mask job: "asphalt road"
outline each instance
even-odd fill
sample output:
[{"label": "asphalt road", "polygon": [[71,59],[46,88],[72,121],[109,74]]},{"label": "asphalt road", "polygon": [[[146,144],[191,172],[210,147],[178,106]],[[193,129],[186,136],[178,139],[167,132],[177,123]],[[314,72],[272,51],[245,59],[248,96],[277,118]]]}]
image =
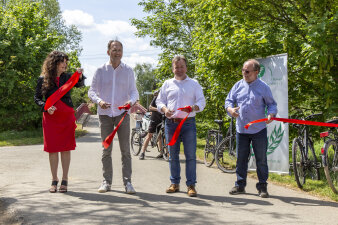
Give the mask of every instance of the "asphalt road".
[{"label": "asphalt road", "polygon": [[132,156],[133,170],[132,182],[137,192],[134,196],[125,194],[121,176],[121,164],[118,140],[114,139],[113,162],[114,172],[112,191],[98,194],[97,190],[102,180],[101,167],[101,142],[96,118],[92,117],[86,128],[90,132],[85,136],[77,139],[77,149],[72,154],[68,192],[65,194],[48,192],[51,179],[48,159],[48,155],[42,149],[42,145],[35,145],[19,147],[0,147],[0,222],[10,224],[177,224],[331,224],[338,224],[338,203],[322,200],[297,190],[292,190],[272,184],[268,186],[270,198],[264,199],[258,197],[255,187],[256,180],[248,179],[247,194],[234,196],[228,193],[234,184],[235,174],[226,174],[215,168],[208,168],[200,161],[197,166],[197,184],[198,198],[191,198],[186,195],[184,162],[182,160],[182,180],[180,193],[166,194],[165,189],[170,185],[168,163],[162,160],[156,159],[157,151],[153,149],[147,153],[145,160],[141,161],[138,157]]}]

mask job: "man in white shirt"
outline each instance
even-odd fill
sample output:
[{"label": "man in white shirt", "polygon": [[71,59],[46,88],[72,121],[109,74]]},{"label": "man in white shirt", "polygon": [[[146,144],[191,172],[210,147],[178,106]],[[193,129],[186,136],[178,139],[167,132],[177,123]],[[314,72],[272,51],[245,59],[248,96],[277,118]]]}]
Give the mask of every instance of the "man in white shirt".
[{"label": "man in white shirt", "polygon": [[164,113],[166,117],[165,128],[165,132],[167,143],[171,140],[176,129],[182,119],[186,117],[188,110],[176,110],[179,108],[189,106],[193,109],[184,123],[177,141],[173,146],[168,146],[169,154],[169,164],[171,176],[170,177],[171,183],[170,187],[165,191],[169,193],[179,192],[180,174],[180,160],[179,162],[180,145],[181,139],[183,142],[184,152],[186,159],[186,184],[188,188],[187,194],[191,197],[196,197],[197,193],[195,188],[196,178],[196,127],[195,116],[197,112],[201,112],[205,106],[205,100],[202,89],[198,82],[190,78],[186,75],[187,69],[187,63],[184,56],[175,56],[172,61],[172,69],[175,76],[172,79],[166,80],[161,88],[159,95],[156,101],[158,110]]},{"label": "man in white shirt", "polygon": [[[136,86],[133,69],[122,62],[121,61],[123,53],[123,46],[121,42],[116,40],[111,40],[108,44],[108,49],[107,54],[110,56],[110,60],[102,66],[97,69],[94,75],[91,87],[88,92],[89,99],[98,104],[98,111],[102,142],[114,129],[114,126],[117,126],[123,115],[124,110],[119,110],[117,107],[128,104],[132,105],[138,100],[139,96]],[[135,191],[131,183],[131,177],[132,171],[131,164],[130,145],[129,141],[130,133],[130,117],[128,113],[117,131],[122,159],[122,172],[123,182],[125,186],[126,193],[134,195]],[[113,168],[112,167],[112,160],[111,156],[113,142],[107,149],[103,149],[102,155],[103,171],[103,175],[104,179],[98,191],[101,193],[111,190]]]}]

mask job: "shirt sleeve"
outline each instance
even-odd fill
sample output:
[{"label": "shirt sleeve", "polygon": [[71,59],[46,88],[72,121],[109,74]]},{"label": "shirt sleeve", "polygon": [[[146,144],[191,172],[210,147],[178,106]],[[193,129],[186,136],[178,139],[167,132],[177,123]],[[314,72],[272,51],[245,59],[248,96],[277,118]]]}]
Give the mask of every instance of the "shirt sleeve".
[{"label": "shirt sleeve", "polygon": [[157,108],[159,112],[163,112],[161,110],[162,108],[167,106],[166,87],[167,81],[165,81],[161,88],[157,98],[156,101]]},{"label": "shirt sleeve", "polygon": [[228,106],[229,107],[233,108],[235,105],[237,101],[236,102],[235,90],[236,85],[234,85],[228,94],[226,98],[224,107],[225,107],[227,113],[231,118],[231,114],[227,111]]},{"label": "shirt sleeve", "polygon": [[278,111],[277,108],[277,104],[273,97],[271,90],[269,86],[266,86],[266,93],[264,97],[264,100],[267,107],[267,111],[268,115],[271,114],[272,114],[276,115]]},{"label": "shirt sleeve", "polygon": [[196,112],[200,112],[203,111],[206,105],[205,97],[204,96],[202,87],[197,82],[196,95],[196,101],[195,106],[196,104],[199,108],[200,109]]},{"label": "shirt sleeve", "polygon": [[137,89],[136,84],[134,73],[131,68],[130,74],[131,78],[132,79],[129,79],[130,96],[130,100],[132,104],[133,105],[138,99],[139,101],[139,94]]},{"label": "shirt sleeve", "polygon": [[93,78],[92,83],[88,91],[88,97],[95,103],[99,104],[100,100],[101,102],[102,100],[98,95],[98,90],[100,89],[99,84],[99,74],[100,70],[96,70],[96,71]]}]

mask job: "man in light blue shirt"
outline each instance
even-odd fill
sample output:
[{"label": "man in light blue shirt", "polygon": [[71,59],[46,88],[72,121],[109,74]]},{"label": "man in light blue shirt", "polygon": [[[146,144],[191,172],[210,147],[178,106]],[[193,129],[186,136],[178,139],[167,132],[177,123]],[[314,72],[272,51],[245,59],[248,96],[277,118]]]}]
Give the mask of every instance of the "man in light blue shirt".
[{"label": "man in light blue shirt", "polygon": [[[237,180],[235,183],[235,187],[230,190],[229,194],[238,194],[245,193],[246,180],[247,176],[248,162],[250,151],[250,146],[251,144],[255,155],[258,179],[259,181],[256,186],[260,197],[265,198],[269,196],[267,189],[268,169],[266,151],[267,153],[267,133],[266,124],[272,122],[271,117],[274,117],[277,113],[277,105],[273,97],[269,86],[264,82],[258,78],[260,67],[259,62],[253,59],[249,59],[244,64],[242,70],[243,79],[237,82],[232,88],[225,101],[225,106],[227,113],[231,116],[236,118],[236,139],[237,159],[236,170]],[[246,124],[254,120],[265,118],[265,112],[267,109],[268,119],[266,123],[259,123],[253,124],[247,129],[243,128]]]}]

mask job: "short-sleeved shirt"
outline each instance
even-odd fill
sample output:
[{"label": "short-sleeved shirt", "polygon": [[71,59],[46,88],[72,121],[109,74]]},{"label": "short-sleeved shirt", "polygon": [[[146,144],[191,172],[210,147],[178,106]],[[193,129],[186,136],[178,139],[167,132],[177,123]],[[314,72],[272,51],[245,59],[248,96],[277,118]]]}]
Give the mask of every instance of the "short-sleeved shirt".
[{"label": "short-sleeved shirt", "polygon": [[[152,111],[151,117],[151,121],[157,124],[161,122],[162,120],[162,114],[160,112],[156,111]],[[154,96],[154,97],[150,105],[156,108],[157,108],[156,102],[157,96]]]}]

